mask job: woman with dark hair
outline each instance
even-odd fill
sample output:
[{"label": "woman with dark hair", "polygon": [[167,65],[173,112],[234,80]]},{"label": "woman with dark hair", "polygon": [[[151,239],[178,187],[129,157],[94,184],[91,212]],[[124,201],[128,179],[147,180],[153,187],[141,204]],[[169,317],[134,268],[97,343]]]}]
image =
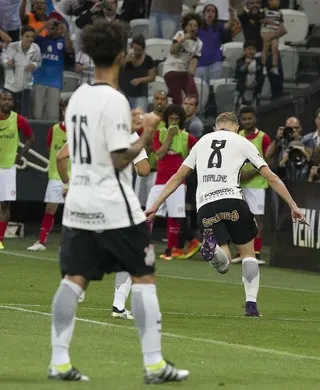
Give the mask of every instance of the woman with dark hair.
[{"label": "woman with dark hair", "polygon": [[197,66],[196,76],[204,80],[210,86],[210,79],[216,79],[220,78],[221,74],[223,57],[221,47],[223,40],[224,31],[230,29],[235,17],[234,12],[230,10],[230,18],[228,22],[223,22],[219,21],[219,13],[217,7],[212,4],[207,4],[203,11],[203,18],[202,25],[199,31],[199,38],[203,44],[201,57],[198,62],[198,68]]},{"label": "woman with dark hair", "polygon": [[174,103],[178,105],[182,105],[182,90],[186,94],[199,95],[194,81],[194,76],[197,68],[198,60],[201,56],[202,42],[198,37],[198,33],[201,26],[201,19],[199,15],[190,12],[183,17],[181,25],[182,29],[175,34],[170,50],[170,52],[164,63],[164,78]]}]

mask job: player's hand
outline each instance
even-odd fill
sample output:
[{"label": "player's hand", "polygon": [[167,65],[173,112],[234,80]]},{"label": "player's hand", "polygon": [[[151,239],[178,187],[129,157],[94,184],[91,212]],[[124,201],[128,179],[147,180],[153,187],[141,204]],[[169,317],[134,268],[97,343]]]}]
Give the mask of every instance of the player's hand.
[{"label": "player's hand", "polygon": [[306,223],[305,216],[303,212],[296,206],[295,206],[291,208],[291,214],[293,223],[299,222],[302,223]]},{"label": "player's hand", "polygon": [[168,135],[171,137],[173,137],[178,134],[178,130],[179,130],[178,126],[174,125],[170,126],[169,125],[169,130]]},{"label": "player's hand", "polygon": [[144,113],[141,108],[136,108],[131,111],[132,117],[132,131],[134,132],[143,127],[143,122],[145,114]]},{"label": "player's hand", "polygon": [[149,223],[153,221],[155,218],[157,210],[157,208],[153,207],[151,207],[151,208],[145,211],[145,214],[147,218],[147,222]]}]

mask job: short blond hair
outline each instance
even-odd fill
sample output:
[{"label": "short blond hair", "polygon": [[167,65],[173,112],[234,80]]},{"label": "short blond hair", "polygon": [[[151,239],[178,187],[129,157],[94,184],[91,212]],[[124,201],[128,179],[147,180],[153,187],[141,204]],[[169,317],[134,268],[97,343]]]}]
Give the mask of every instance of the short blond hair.
[{"label": "short blond hair", "polygon": [[225,113],[221,113],[216,119],[216,127],[219,123],[223,123],[228,122],[232,123],[236,125],[240,125],[239,124],[238,120],[235,114],[231,112],[223,112]]}]

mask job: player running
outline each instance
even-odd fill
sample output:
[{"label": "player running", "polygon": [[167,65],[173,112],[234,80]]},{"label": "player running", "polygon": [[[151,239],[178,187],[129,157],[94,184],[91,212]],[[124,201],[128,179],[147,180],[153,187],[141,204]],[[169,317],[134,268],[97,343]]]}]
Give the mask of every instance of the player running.
[{"label": "player running", "polygon": [[257,305],[257,298],[259,287],[259,268],[255,257],[254,240],[257,234],[257,226],[253,215],[244,199],[239,183],[241,169],[246,162],[250,162],[268,182],[272,189],[276,191],[290,207],[293,222],[305,222],[305,217],[292,198],[284,184],[269,168],[266,162],[261,158],[257,149],[252,143],[245,138],[237,134],[239,127],[237,117],[232,113],[225,112],[219,115],[216,120],[216,131],[202,137],[192,149],[189,155],[182,164],[178,172],[170,179],[153,205],[146,213],[149,220],[153,219],[162,203],[172,194],[193,170],[197,168],[198,181],[197,194],[197,202],[198,220],[203,239],[201,249],[202,256],[218,273],[227,273],[231,264],[231,254],[228,246],[231,241],[237,246],[242,260],[242,280],[244,285],[246,300],[245,316],[260,317]]}]

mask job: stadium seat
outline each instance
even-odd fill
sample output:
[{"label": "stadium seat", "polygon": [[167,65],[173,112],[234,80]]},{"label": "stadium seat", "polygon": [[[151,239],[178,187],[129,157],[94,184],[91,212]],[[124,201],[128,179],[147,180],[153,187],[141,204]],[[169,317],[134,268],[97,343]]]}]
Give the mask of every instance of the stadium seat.
[{"label": "stadium seat", "polygon": [[163,74],[164,62],[160,62],[157,66],[157,74],[158,76],[163,77]]},{"label": "stadium seat", "polygon": [[117,14],[120,15],[121,13],[122,8],[123,4],[123,0],[119,0],[117,4]]},{"label": "stadium seat", "polygon": [[71,93],[75,91],[78,85],[79,81],[79,77],[76,73],[68,71],[64,71],[64,80],[63,93]]},{"label": "stadium seat", "polygon": [[182,16],[186,14],[191,12],[191,10],[188,5],[183,4],[182,15]]},{"label": "stadium seat", "polygon": [[[288,32],[279,39],[280,43],[290,42],[294,43],[303,42],[306,38],[308,33],[309,25],[309,21],[306,13],[294,10],[287,9],[283,9],[282,12],[284,20],[284,24]],[[320,2],[318,6],[320,8]]]},{"label": "stadium seat", "polygon": [[320,6],[320,0],[300,0],[300,5],[303,11],[307,16],[310,24],[314,24],[319,25],[320,23],[320,18],[319,14]]},{"label": "stadium seat", "polygon": [[218,79],[216,80],[211,80],[210,83],[213,87],[215,93],[215,97],[217,108],[218,113],[226,111],[233,111],[234,107],[234,95],[236,84],[235,80],[231,79]]},{"label": "stadium seat", "polygon": [[223,48],[223,54],[225,58],[228,62],[231,68],[234,69],[236,68],[236,64],[238,59],[243,55],[244,51],[243,46],[243,42],[228,42],[230,43],[226,43],[222,46]]},{"label": "stadium seat", "polygon": [[221,78],[233,78],[235,75],[235,70],[230,66],[229,62],[225,60],[224,62],[223,60],[222,67]]},{"label": "stadium seat", "polygon": [[205,4],[203,3],[198,3],[195,9],[195,13],[202,15]]},{"label": "stadium seat", "polygon": [[144,35],[145,38],[148,38],[150,34],[149,29],[149,19],[134,19],[130,21],[131,35],[134,37],[140,35]]},{"label": "stadium seat", "polygon": [[167,86],[163,77],[157,76],[156,77],[155,81],[148,84],[148,93],[149,97],[153,97],[153,96],[156,91],[163,90],[167,92],[168,90]]},{"label": "stadium seat", "polygon": [[299,55],[298,50],[294,48],[280,43],[279,46],[279,52],[281,59],[285,81],[291,81],[296,80],[297,70],[298,72],[299,60]]},{"label": "stadium seat", "polygon": [[151,39],[147,39],[146,42],[146,53],[150,56],[151,56],[154,61],[163,61],[168,56],[172,42],[171,40],[161,39],[157,38],[153,38]]},{"label": "stadium seat", "polygon": [[204,108],[208,100],[209,94],[209,87],[207,83],[200,78],[195,77],[194,79],[197,89],[199,97],[199,106],[201,110]]}]

